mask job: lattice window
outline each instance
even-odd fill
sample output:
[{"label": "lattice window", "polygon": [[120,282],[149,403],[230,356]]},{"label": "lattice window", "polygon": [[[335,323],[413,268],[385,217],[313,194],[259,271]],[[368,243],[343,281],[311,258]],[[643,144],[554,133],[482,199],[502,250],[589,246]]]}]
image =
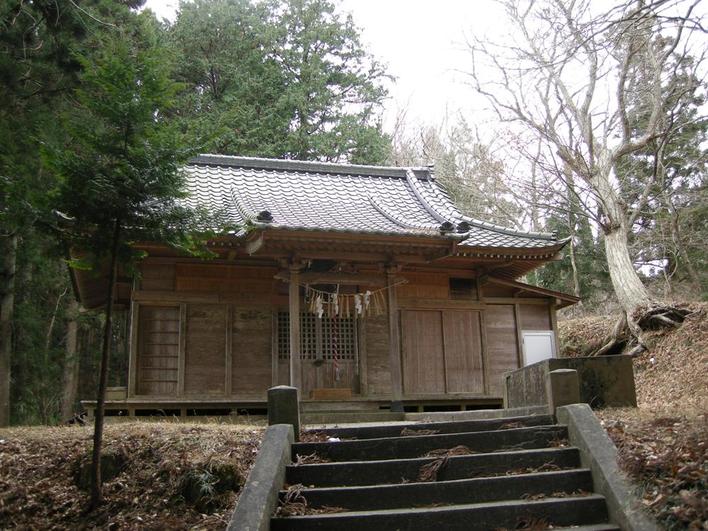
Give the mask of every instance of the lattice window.
[{"label": "lattice window", "polygon": [[[354,360],[356,356],[356,322],[354,318],[335,318],[323,317],[319,319],[312,313],[302,312],[300,316],[301,330],[301,359],[313,360],[317,359],[328,360],[338,359],[343,360]],[[290,356],[289,323],[289,312],[277,312],[277,351],[279,360],[287,360]]]}]

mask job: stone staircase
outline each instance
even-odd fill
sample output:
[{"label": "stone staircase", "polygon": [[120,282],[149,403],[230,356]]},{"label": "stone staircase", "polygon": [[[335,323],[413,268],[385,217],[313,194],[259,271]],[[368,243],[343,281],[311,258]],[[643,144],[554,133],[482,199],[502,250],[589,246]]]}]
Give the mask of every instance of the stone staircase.
[{"label": "stone staircase", "polygon": [[567,427],[555,424],[551,415],[462,421],[333,428],[304,433],[303,441],[292,445],[292,464],[287,467],[284,487],[280,494],[280,506],[271,520],[271,530],[437,530],[572,529],[580,531],[616,530],[620,528],[609,523],[605,499],[594,493],[591,471],[581,467],[579,451],[567,445]]}]

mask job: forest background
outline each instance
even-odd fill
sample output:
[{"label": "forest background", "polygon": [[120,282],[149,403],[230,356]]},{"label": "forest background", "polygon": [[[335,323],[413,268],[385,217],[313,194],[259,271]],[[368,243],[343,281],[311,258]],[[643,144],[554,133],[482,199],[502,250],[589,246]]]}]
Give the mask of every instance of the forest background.
[{"label": "forest background", "polygon": [[[482,134],[470,120],[454,114],[432,124],[412,123],[403,109],[389,128],[382,125],[382,109],[395,79],[363,42],[355,21],[329,0],[202,0],[181,4],[173,21],[160,21],[137,0],[3,1],[0,10],[0,358],[0,378],[7,379],[12,424],[58,423],[78,412],[77,399],[95,396],[102,316],[78,308],[70,281],[62,215],[56,209],[62,178],[48,161],[59,151],[73,152],[80,149],[79,137],[66,126],[81,117],[81,100],[91,66],[106,61],[106,47],[118,40],[126,45],[131,62],[158,56],[174,87],[154,118],[169,126],[181,157],[201,152],[370,164],[434,165],[436,176],[461,209],[474,217],[522,230],[551,231],[570,241],[562,259],[528,276],[525,281],[582,296],[583,302],[570,310],[573,314],[621,312],[631,306],[612,281],[606,253],[606,237],[623,231],[632,269],[647,292],[646,302],[706,299],[708,239],[706,86],[705,79],[705,27],[693,12],[694,3],[676,1],[626,2],[598,14],[585,2],[539,1],[537,11],[519,9],[523,4],[502,1],[511,30],[522,39],[512,45],[470,38],[469,92],[486,97],[499,119],[494,135]],[[124,385],[127,372],[126,313],[119,311],[113,327],[109,385]],[[606,170],[612,191],[609,203],[597,178]],[[476,67],[485,59],[489,63],[482,77]],[[587,88],[606,87],[600,99]],[[576,105],[589,98],[593,105]]]}]

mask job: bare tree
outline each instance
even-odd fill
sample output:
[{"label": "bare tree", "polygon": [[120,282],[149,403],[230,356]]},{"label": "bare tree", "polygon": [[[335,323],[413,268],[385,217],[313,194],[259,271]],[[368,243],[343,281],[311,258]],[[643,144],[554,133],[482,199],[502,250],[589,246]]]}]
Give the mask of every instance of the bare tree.
[{"label": "bare tree", "polygon": [[[690,33],[687,29],[696,3],[684,6],[684,11],[675,17],[666,16],[667,2],[629,2],[604,14],[594,14],[589,0],[549,0],[534,2],[500,0],[506,11],[510,28],[508,39],[493,40],[476,38],[468,42],[473,63],[468,77],[474,90],[485,97],[500,120],[533,135],[544,144],[543,154],[546,166],[560,168],[554,175],[582,199],[585,214],[593,218],[603,232],[607,263],[613,287],[635,337],[643,344],[642,325],[650,320],[677,325],[683,318],[670,309],[639,315],[638,308],[657,306],[636,271],[630,252],[629,237],[633,223],[655,181],[655,176],[647,175],[642,183],[643,189],[633,204],[626,203],[616,169],[619,162],[641,149],[664,132],[664,114],[668,97],[664,89],[671,72],[668,66],[673,53],[688,53]],[[631,120],[628,107],[638,100],[648,110],[642,124]],[[674,1],[672,9],[681,7]]]}]

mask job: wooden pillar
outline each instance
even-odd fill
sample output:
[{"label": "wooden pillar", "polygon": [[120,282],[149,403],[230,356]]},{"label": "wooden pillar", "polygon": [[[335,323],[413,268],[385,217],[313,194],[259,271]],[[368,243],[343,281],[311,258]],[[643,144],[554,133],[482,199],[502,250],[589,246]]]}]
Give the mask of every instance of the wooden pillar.
[{"label": "wooden pillar", "polygon": [[550,303],[548,308],[551,325],[551,327],[553,334],[553,339],[554,357],[558,358],[560,355],[557,320],[557,303],[554,298]]},{"label": "wooden pillar", "polygon": [[398,412],[403,412],[402,395],[402,376],[400,346],[400,337],[398,307],[396,289],[391,287],[395,281],[395,275],[398,270],[398,266],[389,266],[386,270],[387,278],[388,310],[389,332],[389,362],[391,378],[391,386],[392,394],[391,411]]},{"label": "wooden pillar", "polygon": [[134,397],[137,393],[137,373],[138,369],[137,364],[138,339],[139,317],[139,305],[136,301],[131,301],[130,316],[130,329],[129,334],[130,338],[128,372],[128,397]]},{"label": "wooden pillar", "polygon": [[289,300],[289,329],[290,351],[290,386],[298,389],[302,396],[302,379],[300,349],[300,307],[299,284],[300,267],[292,265],[290,269]]},{"label": "wooden pillar", "polygon": [[186,351],[186,341],[187,319],[187,303],[180,303],[179,308],[179,325],[178,348],[178,365],[177,388],[177,396],[183,396],[185,392]]}]

